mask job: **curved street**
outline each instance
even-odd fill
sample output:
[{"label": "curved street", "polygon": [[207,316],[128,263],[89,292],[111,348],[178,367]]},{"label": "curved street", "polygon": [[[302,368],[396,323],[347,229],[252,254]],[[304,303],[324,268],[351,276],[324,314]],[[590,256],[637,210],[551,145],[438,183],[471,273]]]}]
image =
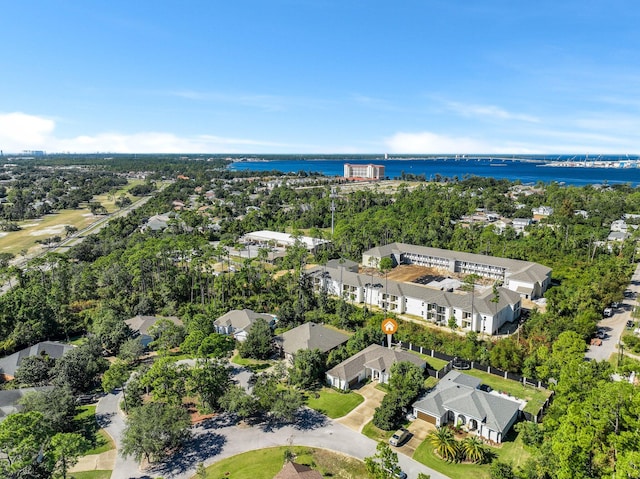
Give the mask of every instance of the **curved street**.
[{"label": "curved street", "polygon": [[[376,442],[314,411],[304,408],[296,424],[290,425],[277,425],[266,423],[249,426],[236,424],[229,415],[223,415],[205,421],[192,429],[192,439],[175,455],[169,458],[166,462],[155,464],[142,471],[134,458],[124,458],[118,453],[111,479],[150,478],[161,476],[167,479],[189,479],[195,475],[197,465],[201,462],[208,466],[222,459],[253,450],[271,447],[292,445],[324,448],[362,459],[375,454]],[[118,451],[121,447],[121,439],[125,424],[124,418],[118,408],[122,393],[115,394],[111,393],[101,398],[96,409],[96,417],[99,423],[114,440]],[[432,479],[447,479],[447,476],[425,466],[402,454],[398,454],[400,467],[413,479],[421,472],[430,475]]]}]

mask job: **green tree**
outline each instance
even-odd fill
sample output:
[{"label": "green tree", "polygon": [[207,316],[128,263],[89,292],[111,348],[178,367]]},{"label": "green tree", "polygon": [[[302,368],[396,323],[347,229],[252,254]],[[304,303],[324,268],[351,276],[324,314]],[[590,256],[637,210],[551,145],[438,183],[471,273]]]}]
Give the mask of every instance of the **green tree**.
[{"label": "green tree", "polygon": [[219,402],[222,409],[230,413],[236,414],[239,418],[243,420],[254,415],[257,411],[258,405],[255,399],[250,395],[239,385],[233,385],[228,388],[221,398]]},{"label": "green tree", "polygon": [[53,366],[55,365],[55,360],[47,356],[30,356],[23,359],[22,360],[15,374],[15,379],[17,383],[23,386],[43,386],[49,383],[51,378]]},{"label": "green tree", "polygon": [[242,358],[252,358],[264,360],[270,358],[273,353],[273,333],[271,328],[265,319],[259,318],[254,323],[248,333],[245,341],[240,344],[239,351]]},{"label": "green tree", "polygon": [[439,427],[427,435],[428,439],[431,444],[435,448],[435,452],[443,459],[447,461],[457,461],[459,457],[459,446],[450,427]]},{"label": "green tree", "polygon": [[467,437],[462,441],[460,446],[460,450],[466,460],[470,461],[474,463],[482,464],[487,461],[488,456],[488,452],[482,441],[477,437]]},{"label": "green tree", "polygon": [[122,388],[124,401],[124,405],[125,413],[127,410],[127,400],[126,396],[125,385],[131,374],[128,363],[122,360],[118,359],[112,363],[107,371],[106,370],[102,377],[102,387],[104,392],[109,392],[117,388]]},{"label": "green tree", "polygon": [[399,474],[401,470],[398,461],[398,455],[384,442],[379,442],[376,448],[376,453],[374,456],[366,457],[364,459],[367,472],[376,479],[395,479]]},{"label": "green tree", "polygon": [[66,479],[68,470],[76,464],[80,456],[90,447],[90,443],[81,435],[77,433],[58,433],[51,438],[50,448],[53,456],[54,465],[54,472],[58,472],[64,479]]},{"label": "green tree", "polygon": [[62,386],[66,385],[70,387],[73,392],[81,392],[89,390],[96,382],[98,377],[108,368],[108,362],[101,355],[101,348],[91,341],[89,341],[69,351],[57,361],[53,370],[53,381],[55,385]]},{"label": "green tree", "polygon": [[195,394],[199,397],[201,406],[204,411],[214,411],[218,409],[220,404],[220,399],[229,387],[231,383],[230,369],[227,364],[221,361],[199,360],[196,366],[189,371],[189,376],[187,380],[187,389],[191,394]]},{"label": "green tree", "polygon": [[125,362],[130,365],[132,365],[136,363],[144,353],[144,347],[138,338],[130,338],[120,345],[117,357]]},{"label": "green tree", "polygon": [[20,403],[24,412],[36,411],[43,415],[43,421],[47,428],[55,433],[60,432],[70,432],[74,426],[73,421],[77,409],[75,399],[71,391],[68,387],[57,387],[47,391],[30,392],[21,398]]},{"label": "green tree", "polygon": [[185,386],[186,376],[184,367],[176,364],[171,357],[159,357],[140,379],[140,385],[151,388],[151,394],[156,401],[164,401],[173,404],[179,404],[184,396],[186,391]]},{"label": "green tree", "polygon": [[31,411],[31,412],[11,414],[6,417],[4,421],[0,423],[0,477],[16,478],[23,477],[31,477],[29,472],[33,469],[50,436],[50,432],[44,422],[44,417],[41,412]]},{"label": "green tree", "polygon": [[516,479],[516,476],[511,465],[507,463],[499,461],[493,461],[490,467],[490,473],[491,479]]},{"label": "green tree", "polygon": [[294,356],[293,368],[289,371],[290,382],[305,389],[321,383],[324,376],[325,368],[325,362],[323,354],[317,349],[309,350],[299,350]]},{"label": "green tree", "polygon": [[186,410],[179,406],[158,402],[150,402],[130,411],[122,441],[123,446],[122,451],[123,456],[132,456],[139,461],[143,458],[150,462],[161,458],[178,447],[191,436],[189,432],[190,419]]}]

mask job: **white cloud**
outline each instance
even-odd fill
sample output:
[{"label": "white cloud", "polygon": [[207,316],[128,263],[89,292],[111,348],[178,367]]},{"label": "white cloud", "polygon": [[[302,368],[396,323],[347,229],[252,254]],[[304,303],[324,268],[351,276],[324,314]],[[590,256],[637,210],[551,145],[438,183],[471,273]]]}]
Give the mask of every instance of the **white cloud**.
[{"label": "white cloud", "polygon": [[59,138],[54,134],[55,121],[37,116],[14,112],[0,115],[0,149],[9,153],[17,153],[27,150],[41,149],[50,152],[92,153],[97,152],[126,153],[199,153],[208,152],[249,153],[271,151],[306,151],[315,148],[309,145],[280,143],[245,138],[223,137],[212,135],[198,135],[183,137],[168,132],[141,132],[130,134],[115,132],[102,133],[95,135],[84,135],[68,138]]},{"label": "white cloud", "polygon": [[10,113],[0,113],[0,149],[7,151],[18,152],[24,149],[43,149],[47,141],[55,127],[55,122],[52,120],[19,112],[14,112]]},{"label": "white cloud", "polygon": [[442,135],[430,132],[419,132],[413,133],[399,132],[384,141],[390,153],[444,154],[451,153],[455,154],[460,153],[486,153],[495,152],[495,148],[491,148],[488,144],[468,137],[457,137]]},{"label": "white cloud", "polygon": [[500,120],[514,120],[533,123],[540,123],[539,119],[533,116],[524,114],[513,113],[494,105],[469,104],[465,104],[457,102],[447,102],[446,104],[449,109],[465,117],[482,117]]}]

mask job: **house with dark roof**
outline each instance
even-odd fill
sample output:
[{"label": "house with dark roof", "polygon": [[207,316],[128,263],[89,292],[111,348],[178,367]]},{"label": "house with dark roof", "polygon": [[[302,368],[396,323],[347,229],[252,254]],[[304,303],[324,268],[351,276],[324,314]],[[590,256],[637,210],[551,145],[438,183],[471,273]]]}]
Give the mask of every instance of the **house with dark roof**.
[{"label": "house with dark roof", "polygon": [[387,383],[390,377],[390,371],[393,364],[404,361],[410,362],[423,369],[426,367],[426,362],[416,355],[405,351],[387,348],[377,344],[373,344],[337,365],[326,373],[327,383],[331,386],[343,390],[349,389],[360,382],[368,378],[379,383]]},{"label": "house with dark roof", "polygon": [[181,320],[176,317],[162,317],[138,315],[125,321],[125,324],[127,324],[134,334],[139,340],[142,345],[146,348],[155,338],[150,334],[150,330],[159,320],[168,320],[178,326],[182,326],[183,324]]},{"label": "house with dark roof", "polygon": [[64,355],[69,350],[74,348],[74,346],[57,342],[49,341],[45,341],[26,348],[6,357],[0,359],[0,374],[7,380],[11,380],[15,377],[15,373],[24,358],[32,356],[46,356],[53,359],[58,359]]},{"label": "house with dark roof", "polygon": [[479,379],[454,370],[450,372],[439,381],[436,386],[413,404],[413,413],[416,418],[429,422],[438,427],[448,424],[459,426],[470,432],[474,432],[480,437],[500,444],[519,416],[519,411],[525,404],[494,391],[480,389],[481,383]]},{"label": "house with dark roof", "polygon": [[44,386],[40,387],[34,387],[4,390],[0,390],[0,423],[10,414],[19,413],[21,408],[19,402],[26,394],[34,392],[47,392],[52,390],[54,386]]},{"label": "house with dark roof", "polygon": [[308,322],[281,334],[273,338],[276,346],[287,360],[293,363],[293,356],[297,351],[306,349],[311,350],[318,349],[321,353],[326,353],[343,344],[349,339],[349,335],[317,323]]},{"label": "house with dark roof", "polygon": [[321,473],[312,469],[308,466],[300,464],[293,462],[286,462],[281,470],[273,479],[322,479],[323,477]]},{"label": "house with dark roof", "polygon": [[219,334],[232,335],[239,341],[244,341],[249,331],[257,319],[265,319],[272,327],[275,323],[275,316],[263,313],[257,313],[249,309],[233,310],[226,313],[213,322],[216,330]]}]

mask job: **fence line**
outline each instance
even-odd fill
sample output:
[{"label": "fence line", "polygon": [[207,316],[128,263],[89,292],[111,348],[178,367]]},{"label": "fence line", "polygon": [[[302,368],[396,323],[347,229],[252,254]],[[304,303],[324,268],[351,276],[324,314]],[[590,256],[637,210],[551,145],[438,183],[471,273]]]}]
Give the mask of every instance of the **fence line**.
[{"label": "fence line", "polygon": [[[449,363],[438,371],[428,368],[428,371],[430,375],[439,379],[454,368],[453,363],[455,361],[465,362],[471,368],[489,373],[496,376],[522,383],[522,384],[543,389],[548,389],[548,384],[530,377],[524,377],[517,374],[495,368],[488,365],[480,364],[474,361],[469,361],[430,349],[410,343],[405,343],[401,341],[397,344],[403,349],[413,351],[421,354],[443,360]],[[468,369],[468,367],[461,368],[460,369]]]}]

